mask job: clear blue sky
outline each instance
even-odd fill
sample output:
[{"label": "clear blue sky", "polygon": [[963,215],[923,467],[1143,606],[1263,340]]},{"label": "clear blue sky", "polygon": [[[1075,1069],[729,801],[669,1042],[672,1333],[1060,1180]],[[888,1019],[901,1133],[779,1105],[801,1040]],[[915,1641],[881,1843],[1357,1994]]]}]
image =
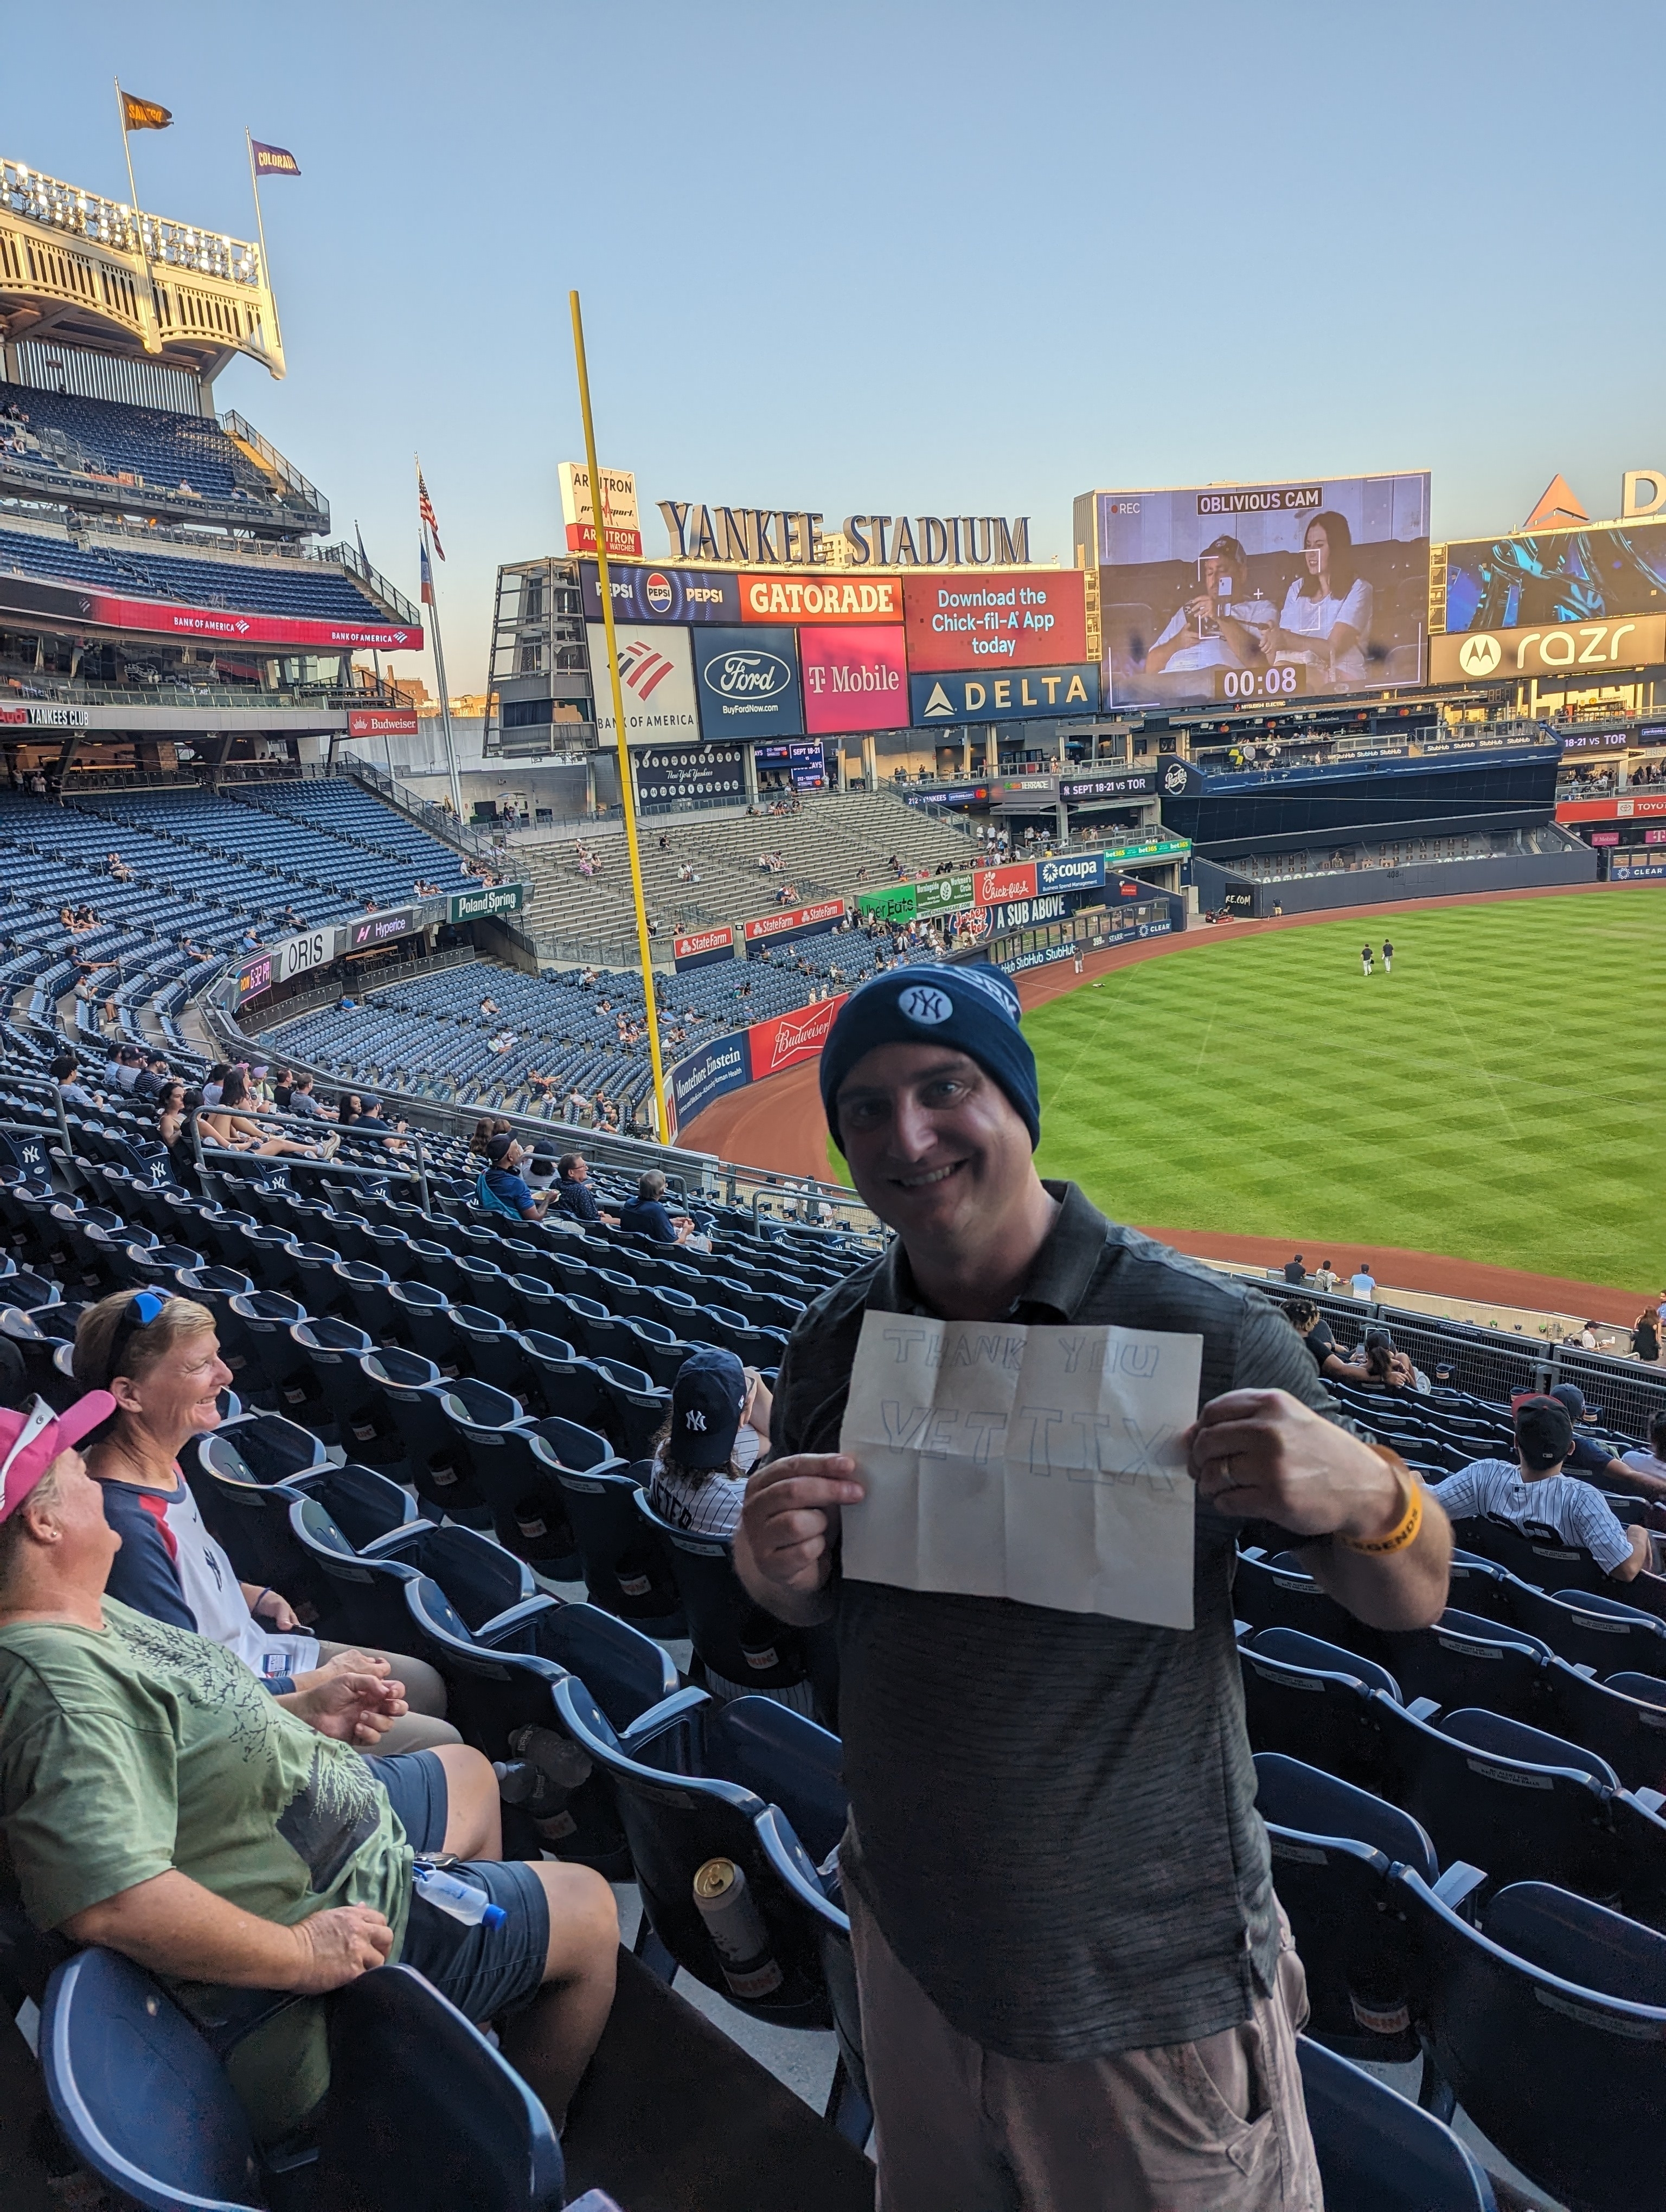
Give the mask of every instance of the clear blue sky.
[{"label": "clear blue sky", "polygon": [[566,309],[569,285],[583,293],[603,463],[635,468],[661,552],[660,497],[844,512],[1031,514],[1034,549],[1069,557],[1070,498],[1084,489],[1431,467],[1438,538],[1517,524],[1558,468],[1595,514],[1614,512],[1620,470],[1664,462],[1657,125],[1666,19],[1659,7],[1402,0],[1373,8],[1266,0],[1258,6],[841,0],[841,4],[422,4],[81,0],[72,12],[14,10],[0,70],[0,151],[75,182],[126,198],[111,78],[175,110],[174,128],[133,140],[141,200],[160,212],[252,235],[242,127],[295,152],[305,174],[266,186],[267,230],[289,364],[283,385],[240,362],[217,387],[329,495],[343,535],[361,522],[372,559],[415,594],[414,447],[420,447],[450,557],[441,575],[452,690],[481,684],[496,565],[559,547],[556,462],[581,453]]}]

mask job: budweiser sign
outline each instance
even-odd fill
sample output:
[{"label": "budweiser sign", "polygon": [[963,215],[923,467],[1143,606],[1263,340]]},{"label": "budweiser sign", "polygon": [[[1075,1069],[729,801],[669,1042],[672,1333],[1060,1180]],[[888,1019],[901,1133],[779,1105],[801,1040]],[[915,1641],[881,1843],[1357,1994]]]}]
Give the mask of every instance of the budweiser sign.
[{"label": "budweiser sign", "polygon": [[752,1076],[755,1080],[818,1056],[846,995],[842,995],[752,1026],[747,1033]]},{"label": "budweiser sign", "polygon": [[801,908],[784,909],[743,922],[743,937],[750,943],[824,925],[834,925],[843,918],[847,908],[843,898],[834,898]]},{"label": "budweiser sign", "polygon": [[366,737],[416,736],[419,729],[418,718],[414,710],[378,709],[349,709],[348,731],[350,736]]}]

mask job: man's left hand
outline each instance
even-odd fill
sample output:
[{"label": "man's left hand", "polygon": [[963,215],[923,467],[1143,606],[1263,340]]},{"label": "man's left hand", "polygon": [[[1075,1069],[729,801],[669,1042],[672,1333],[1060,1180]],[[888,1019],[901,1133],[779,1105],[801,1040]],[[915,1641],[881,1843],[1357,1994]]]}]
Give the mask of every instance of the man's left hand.
[{"label": "man's left hand", "polygon": [[321,1734],[361,1748],[372,1748],[408,1708],[402,1683],[371,1674],[326,1670],[313,1677],[308,1686],[284,1701],[295,1713]]},{"label": "man's left hand", "polygon": [[1359,1439],[1281,1390],[1241,1390],[1226,1393],[1206,1404],[1184,1439],[1200,1498],[1225,1517],[1268,1520],[1303,1538],[1336,1534],[1365,1540],[1381,1537],[1393,1528],[1404,1509],[1401,1481],[1389,1465]]}]

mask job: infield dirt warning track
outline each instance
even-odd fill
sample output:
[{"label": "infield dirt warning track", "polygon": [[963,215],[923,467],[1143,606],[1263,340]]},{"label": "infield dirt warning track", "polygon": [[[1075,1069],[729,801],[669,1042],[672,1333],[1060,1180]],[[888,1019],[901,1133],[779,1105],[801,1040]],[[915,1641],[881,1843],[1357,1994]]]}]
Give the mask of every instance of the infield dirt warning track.
[{"label": "infield dirt warning track", "polygon": [[[827,1181],[830,1172],[815,1060],[733,1091],[708,1108],[682,1131],[680,1142],[689,1149],[787,1175]],[[1386,1285],[1452,1298],[1580,1315],[1629,1327],[1645,1303],[1658,1297],[1660,1285],[1604,1286],[1420,1251],[1372,1244],[1371,1256],[1377,1278]],[[1200,953],[1223,940],[1358,918],[1380,921],[1385,915],[1502,901],[1591,894],[1592,885],[1494,893],[1459,898],[1365,904],[1247,922],[1195,926],[1179,935],[1121,946],[1088,957],[1079,978],[1068,961],[1025,973],[1014,980],[1025,1010],[1037,1007],[1105,974],[1146,960]],[[1316,1251],[1323,1237],[1297,1222],[1286,1237],[1273,1238],[1137,1223],[1147,1233],[1192,1255],[1258,1266],[1280,1266],[1296,1251]]]}]

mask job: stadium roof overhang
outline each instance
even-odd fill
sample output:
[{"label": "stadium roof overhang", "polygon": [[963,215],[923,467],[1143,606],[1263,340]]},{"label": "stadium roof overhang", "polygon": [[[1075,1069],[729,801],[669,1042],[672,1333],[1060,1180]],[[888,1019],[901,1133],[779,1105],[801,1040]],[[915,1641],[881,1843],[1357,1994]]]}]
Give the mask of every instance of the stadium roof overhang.
[{"label": "stadium roof overhang", "polygon": [[0,157],[0,340],[48,339],[131,356],[134,351],[210,380],[234,354],[246,353],[280,379],[286,373],[276,309],[259,246],[222,234],[136,210]]}]

